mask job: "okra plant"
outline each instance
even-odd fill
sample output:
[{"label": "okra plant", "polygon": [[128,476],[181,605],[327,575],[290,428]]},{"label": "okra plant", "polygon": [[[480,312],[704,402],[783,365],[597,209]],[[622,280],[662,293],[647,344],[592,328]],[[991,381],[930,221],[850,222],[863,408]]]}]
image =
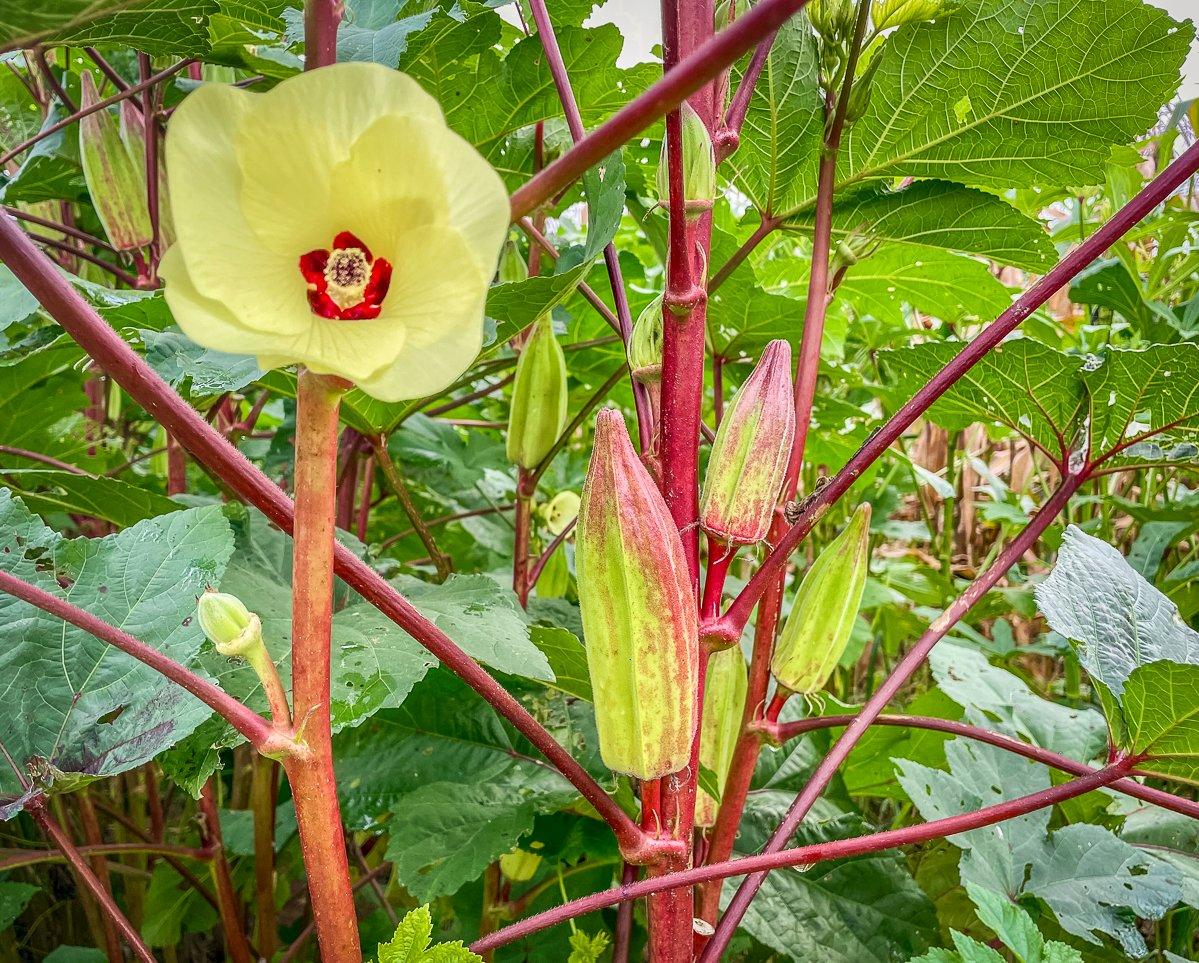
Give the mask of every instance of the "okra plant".
[{"label": "okra plant", "polygon": [[1143,0],[665,0],[637,23],[661,25],[661,46],[639,51],[591,0],[132,0],[12,5],[0,23],[0,597],[0,957],[7,960],[534,961],[1182,961],[1199,955],[1199,242],[1197,107],[1177,95],[1195,26]]}]

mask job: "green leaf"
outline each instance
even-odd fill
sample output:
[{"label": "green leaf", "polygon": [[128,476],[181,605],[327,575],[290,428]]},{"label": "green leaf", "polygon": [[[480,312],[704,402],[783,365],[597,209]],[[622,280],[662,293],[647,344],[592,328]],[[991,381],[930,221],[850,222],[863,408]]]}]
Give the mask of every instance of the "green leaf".
[{"label": "green leaf", "polygon": [[432,920],[428,905],[410,911],[398,925],[392,939],[378,948],[378,963],[470,963],[482,960],[479,956],[470,952],[460,941],[439,944],[430,947],[432,932]]},{"label": "green leaf", "polygon": [[534,625],[529,634],[533,643],[545,656],[554,675],[554,681],[549,684],[565,693],[589,701],[593,701],[593,695],[587,663],[585,647],[574,633],[566,629],[552,626]]},{"label": "green leaf", "polygon": [[[10,596],[0,596],[0,689],[10,710],[0,721],[0,740],[22,768],[48,781],[63,780],[67,788],[74,781],[123,772],[140,765],[183,738],[211,714],[209,709],[172,683],[122,652]],[[218,583],[232,550],[232,535],[219,507],[191,509],[144,521],[113,536],[67,540],[47,528],[5,489],[0,494],[0,567],[89,611],[186,665],[199,650],[204,639],[193,619],[196,598],[208,585]],[[16,785],[8,771],[0,772],[0,790],[10,790]]]},{"label": "green leaf", "polygon": [[43,963],[107,963],[108,958],[103,951],[89,947],[63,945],[57,948],[45,957]]},{"label": "green leaf", "polygon": [[1130,273],[1125,263],[1117,258],[1099,260],[1077,275],[1070,287],[1070,299],[1077,303],[1104,307],[1118,314],[1133,325],[1138,332],[1145,332],[1150,328],[1157,316],[1144,294],[1138,281]]},{"label": "green leaf", "polygon": [[263,372],[258,368],[256,359],[250,356],[234,355],[205,348],[192,341],[175,326],[163,331],[142,330],[140,334],[146,347],[146,360],[157,373],[176,388],[190,378],[190,388],[193,395],[213,395],[242,389],[262,376]]},{"label": "green leaf", "polygon": [[[955,382],[930,409],[930,418],[947,428],[958,431],[974,423],[1000,424],[1030,439],[1055,460],[1067,455],[1084,409],[1085,390],[1079,375],[1083,360],[1064,354],[1031,339],[1015,339],[997,346]],[[897,390],[905,398],[950,363],[965,345],[948,342],[930,342],[880,354],[880,360]]]},{"label": "green leaf", "polygon": [[7,880],[0,880],[0,931],[7,931],[35,894],[41,891],[40,887],[32,884]]},{"label": "green leaf", "polygon": [[581,930],[575,930],[570,937],[571,954],[566,963],[599,963],[610,941],[608,936],[603,930],[590,935]]},{"label": "green leaf", "polygon": [[583,189],[587,199],[588,210],[586,242],[582,257],[585,262],[590,262],[599,255],[615,236],[624,212],[625,190],[625,167],[622,153],[618,149],[598,164],[583,174]]},{"label": "green leaf", "polygon": [[127,527],[143,520],[180,510],[183,506],[167,497],[116,478],[75,473],[54,469],[17,469],[5,471],[5,476],[13,490],[31,510],[43,514],[58,512],[84,515],[112,522],[119,527]]},{"label": "green leaf", "polygon": [[1083,379],[1091,396],[1092,460],[1117,450],[1116,456],[1105,461],[1105,467],[1166,463],[1199,458],[1199,344],[1156,345],[1143,350],[1111,350],[1083,367]]},{"label": "green leaf", "polygon": [[[943,181],[918,181],[899,191],[860,192],[835,203],[832,228],[836,239],[865,238],[960,251],[1041,273],[1056,261],[1054,246],[1042,225],[992,194]],[[812,214],[806,213],[788,219],[782,227],[811,230]],[[925,256],[922,250],[908,249],[911,257]]]},{"label": "green leaf", "polygon": [[[802,15],[788,19],[777,33],[747,109],[738,149],[727,160],[734,183],[749,197],[760,212],[771,214],[793,210],[806,200],[806,184],[801,173],[816,162],[823,140],[824,116],[818,79],[819,59],[818,44],[806,17]],[[743,79],[746,60],[734,67],[729,83],[734,89]]]},{"label": "green leaf", "polygon": [[866,314],[898,326],[905,324],[904,305],[951,323],[970,319],[990,321],[1011,305],[1011,293],[981,261],[933,248],[900,244],[888,244],[850,268],[838,289],[834,304],[848,303],[858,315]]},{"label": "green leaf", "polygon": [[[960,863],[961,882],[977,885],[1013,899],[1025,894],[1037,896],[1050,907],[1065,930],[1092,943],[1100,943],[1099,934],[1111,935],[1131,957],[1143,955],[1148,949],[1127,911],[1156,920],[1178,901],[1181,892],[1168,867],[1098,826],[1080,823],[1049,831],[1051,810],[1046,808],[988,827],[951,836],[949,841],[964,850]],[[1051,780],[1045,767],[995,747],[958,738],[946,744],[949,773],[898,759],[900,782],[922,816],[928,820],[960,814],[1048,788]]]},{"label": "green leaf", "polygon": [[584,261],[557,274],[534,276],[521,281],[493,284],[488,293],[486,315],[496,321],[496,334],[492,349],[485,349],[485,354],[504,345],[514,336],[541,316],[568,299],[590,270],[591,261]]},{"label": "green leaf", "polygon": [[216,912],[200,893],[171,866],[163,861],[155,865],[146,896],[144,920],[141,931],[143,939],[152,947],[176,946],[186,933],[200,933],[209,929],[218,921]]},{"label": "green leaf", "polygon": [[968,882],[966,889],[976,908],[979,919],[992,930],[1021,963],[1039,963],[1045,941],[1041,933],[1027,913],[1015,904],[1006,896]]},{"label": "green leaf", "polygon": [[0,265],[0,333],[12,324],[25,320],[38,309],[38,301],[12,273],[6,266]]},{"label": "green leaf", "polygon": [[466,785],[435,781],[399,798],[393,805],[394,818],[390,824],[387,857],[394,864],[397,880],[421,901],[454,893],[466,883],[479,878],[490,863],[513,848],[522,836],[531,830],[537,809],[537,801],[514,795],[508,787],[498,784]]},{"label": "green leaf", "polygon": [[[1064,186],[1101,183],[1112,146],[1130,143],[1156,122],[1158,108],[1173,95],[1194,30],[1141,0],[965,0],[935,22],[903,25],[888,37],[882,49],[867,111],[846,133],[837,172],[839,193],[852,183],[901,177],[938,178],[998,189],[1020,186]],[[816,188],[816,164],[809,162],[801,171],[801,183],[787,189],[793,203],[775,213],[788,214],[813,206]]]}]

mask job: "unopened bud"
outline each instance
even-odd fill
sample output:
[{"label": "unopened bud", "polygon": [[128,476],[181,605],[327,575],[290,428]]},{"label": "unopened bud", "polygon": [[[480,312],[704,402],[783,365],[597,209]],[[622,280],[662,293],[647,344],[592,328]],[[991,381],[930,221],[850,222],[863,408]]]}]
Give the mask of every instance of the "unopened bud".
[{"label": "unopened bud", "polygon": [[593,450],[582,499],[576,537],[577,584],[601,755],[608,768],[645,780],[679,771],[688,765],[693,731],[698,667],[698,610],[679,533],[659,490],[633,450],[621,413],[606,409],[598,416]]},{"label": "unopened bud", "polygon": [[790,612],[777,641],[770,669],[781,686],[792,692],[810,694],[822,688],[845,652],[858,612],[869,568],[868,546],[871,508],[864,502],[856,511],[843,531],[825,547],[805,574]]},{"label": "unopened bud", "polygon": [[203,632],[220,654],[229,657],[245,658],[263,645],[260,619],[235,596],[229,594],[209,591],[200,596],[197,606],[198,621]]},{"label": "unopened bud", "polygon": [[[146,197],[144,128],[138,136],[132,123],[118,119],[105,108],[83,117],[79,125],[80,156],[84,177],[93,205],[111,244],[118,250],[130,250],[146,246],[153,238]],[[81,79],[81,104],[84,109],[94,106],[99,100],[97,90],[89,72],[83,72]]]},{"label": "unopened bud", "polygon": [[515,848],[510,852],[501,856],[499,862],[501,871],[506,878],[514,882],[526,882],[534,876],[542,860],[540,855],[517,848]]},{"label": "unopened bud", "polygon": [[879,65],[883,58],[877,51],[864,66],[860,65],[851,89],[846,109],[846,121],[851,124],[860,119],[865,113],[869,105],[873,87],[873,81]]},{"label": "unopened bud", "polygon": [[563,547],[558,546],[549,557],[542,568],[536,583],[536,594],[542,598],[562,598],[566,596],[570,586],[570,574],[566,551]]},{"label": "unopened bud", "polygon": [[753,372],[736,393],[718,428],[708,464],[700,507],[700,522],[704,530],[728,543],[753,544],[765,538],[769,529],[790,456],[795,427],[795,417],[792,390],[790,345],[784,340],[769,342]]},{"label": "unopened bud", "polygon": [[810,22],[818,34],[827,42],[836,43],[843,41],[852,35],[854,25],[855,9],[855,0],[809,0],[805,8]]},{"label": "unopened bud", "polygon": [[[707,670],[701,726],[699,759],[701,764],[715,774],[721,797],[724,790],[736,743],[740,735],[747,688],[747,665],[738,645],[711,654]],[[696,799],[696,824],[702,826],[714,825],[720,800],[700,789]]]},{"label": "unopened bud", "polygon": [[565,357],[553,331],[550,317],[544,314],[534,324],[530,335],[521,352],[516,371],[508,426],[507,453],[509,460],[526,469],[534,468],[550,451],[567,423],[568,399],[567,373]]},{"label": "unopened bud", "polygon": [[498,282],[503,283],[512,283],[526,280],[528,276],[528,267],[516,243],[510,239],[505,244],[501,253],[498,269]]},{"label": "unopened bud", "polygon": [[644,308],[633,325],[630,337],[628,351],[629,364],[633,377],[643,383],[655,383],[661,380],[663,334],[663,296],[658,296]]},{"label": "unopened bud", "polygon": [[[714,150],[709,132],[703,121],[691,106],[684,102],[680,108],[683,155],[683,183],[685,206],[688,218],[694,218],[711,209],[716,195],[716,166]],[[658,196],[664,205],[669,202],[669,186],[667,144],[664,138],[657,175]]]}]

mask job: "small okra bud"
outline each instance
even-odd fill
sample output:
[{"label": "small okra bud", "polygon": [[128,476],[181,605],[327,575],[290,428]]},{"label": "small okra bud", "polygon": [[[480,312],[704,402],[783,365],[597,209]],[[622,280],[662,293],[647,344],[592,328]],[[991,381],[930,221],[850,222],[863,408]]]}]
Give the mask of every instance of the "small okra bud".
[{"label": "small okra bud", "polygon": [[[148,245],[153,238],[146,197],[144,128],[125,119],[120,120],[104,108],[81,119],[79,125],[80,158],[85,181],[94,207],[111,244],[118,250],[132,250]],[[84,109],[93,106],[100,100],[90,72],[83,72],[81,79],[81,104]]]},{"label": "small okra bud", "polygon": [[542,860],[541,856],[536,853],[526,851],[518,847],[500,857],[499,862],[502,874],[512,882],[526,882],[534,876]]},{"label": "small okra bud", "polygon": [[579,496],[572,490],[564,490],[556,494],[541,510],[541,514],[547,528],[552,535],[559,536],[573,520],[577,517],[581,501]]},{"label": "small okra bud", "polygon": [[224,656],[246,658],[263,645],[261,623],[257,615],[249,611],[239,598],[230,594],[211,591],[207,591],[200,598],[197,605],[198,621],[203,632],[219,653]]},{"label": "small okra bud", "polygon": [[522,349],[516,370],[508,427],[507,454],[509,460],[526,469],[533,469],[548,453],[567,424],[568,392],[565,356],[554,334],[550,317],[544,314],[534,324],[529,338]]},{"label": "small okra bud", "polygon": [[790,345],[784,340],[769,342],[753,372],[736,393],[718,428],[707,468],[700,508],[700,523],[704,530],[728,543],[753,544],[766,538],[786,472],[796,425],[792,392]]},{"label": "small okra bud", "polygon": [[790,612],[778,639],[771,664],[772,673],[781,685],[791,692],[809,694],[821,689],[844,654],[857,616],[869,568],[868,546],[871,507],[864,502],[856,511],[843,531],[824,548],[805,574]]},{"label": "small okra bud", "polygon": [[598,415],[593,450],[584,488],[576,535],[577,584],[601,755],[608,768],[646,781],[679,771],[688,765],[696,713],[695,694],[698,670],[698,611],[680,535],[661,494],[632,447],[621,412],[607,409]]},{"label": "small okra bud", "polygon": [[[694,218],[711,209],[716,195],[716,166],[714,150],[709,131],[703,121],[691,106],[685,102],[680,107],[683,149],[683,181],[685,205],[688,218]],[[657,174],[657,185],[660,201],[665,204],[669,203],[669,187],[667,145],[664,137]]]},{"label": "small okra bud", "polygon": [[815,30],[826,42],[837,43],[849,38],[853,33],[855,13],[855,0],[810,0],[805,8],[810,22]]},{"label": "small okra bud", "polygon": [[868,107],[873,87],[873,81],[879,65],[883,59],[877,50],[865,65],[860,64],[850,92],[849,100],[846,107],[846,121],[852,125],[864,115]]},{"label": "small okra bud", "polygon": [[[715,773],[721,796],[724,790],[735,747],[740,734],[747,688],[747,665],[738,645],[711,654],[708,666],[701,723],[699,760],[701,765]],[[696,797],[696,823],[700,826],[712,826],[715,822],[720,799],[714,798],[701,788]]]},{"label": "small okra bud", "polygon": [[630,369],[634,378],[643,383],[655,383],[661,381],[663,334],[663,297],[660,295],[654,299],[642,310],[632,328],[629,341],[628,354]]},{"label": "small okra bud", "polygon": [[504,245],[500,257],[498,269],[498,282],[503,283],[509,283],[523,281],[528,278],[528,267],[515,241],[509,239]]}]

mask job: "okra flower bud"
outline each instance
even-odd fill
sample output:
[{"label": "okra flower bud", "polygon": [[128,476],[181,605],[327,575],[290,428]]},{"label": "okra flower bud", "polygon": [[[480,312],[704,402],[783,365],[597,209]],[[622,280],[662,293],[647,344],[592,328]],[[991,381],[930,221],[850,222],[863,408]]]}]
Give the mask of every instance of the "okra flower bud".
[{"label": "okra flower bud", "polygon": [[508,426],[507,457],[525,470],[533,468],[547,455],[566,425],[568,394],[565,356],[554,334],[550,317],[544,314],[534,324],[529,338],[521,352],[516,371]]},{"label": "okra flower bud", "polygon": [[576,537],[577,585],[602,759],[611,769],[646,781],[683,769],[689,762],[694,721],[698,663],[698,612],[680,536],[661,494],[634,451],[620,412],[608,409],[598,415],[592,456],[583,492]]},{"label": "okra flower bud", "polygon": [[[719,793],[723,793],[735,746],[740,734],[747,688],[747,665],[738,645],[711,654],[708,666],[701,723],[699,760],[702,766],[712,771],[716,776]],[[720,800],[701,789],[696,798],[696,824],[700,826],[714,825]]]},{"label": "okra flower bud", "polygon": [[663,339],[663,298],[659,295],[647,305],[639,315],[632,328],[628,348],[628,358],[632,376],[640,382],[647,384],[661,382]]},{"label": "okra flower bud", "polygon": [[263,645],[261,623],[257,615],[249,611],[239,598],[230,594],[208,591],[201,596],[197,605],[197,615],[200,626],[205,635],[222,656],[245,658],[252,652]]},{"label": "okra flower bud", "polygon": [[809,694],[822,688],[846,649],[859,608],[868,572],[870,505],[864,502],[857,510],[844,530],[826,546],[805,574],[790,613],[778,638],[770,669],[780,685],[791,692]]},{"label": "okra flower bud", "polygon": [[[711,208],[716,195],[716,166],[714,150],[708,129],[694,109],[684,102],[680,108],[682,130],[684,199],[688,218],[694,218]],[[664,138],[657,175],[658,196],[664,205],[669,202],[669,187],[667,145]]]},{"label": "okra flower bud", "polygon": [[719,426],[709,459],[700,508],[700,523],[705,531],[732,544],[755,544],[766,537],[786,471],[795,428],[790,345],[778,339],[767,345],[756,367],[734,397]]},{"label": "okra flower bud", "polygon": [[[144,152],[145,146],[144,128],[123,116],[120,120],[105,108],[83,117],[79,125],[80,158],[85,181],[94,207],[111,244],[118,250],[132,250],[148,245],[153,238],[147,203]],[[81,106],[86,109],[94,106],[100,99],[89,71],[81,75]]]},{"label": "okra flower bud", "polygon": [[500,257],[498,269],[498,282],[503,283],[509,283],[522,281],[528,279],[528,267],[518,247],[514,241],[508,240],[503,247]]},{"label": "okra flower bud", "polygon": [[578,515],[581,499],[573,490],[563,490],[555,495],[541,510],[541,514],[547,528],[552,535],[559,536],[567,527]]},{"label": "okra flower bud", "polygon": [[810,0],[806,7],[806,12],[813,27],[824,40],[834,43],[848,38],[853,32],[855,9],[854,0]]}]

